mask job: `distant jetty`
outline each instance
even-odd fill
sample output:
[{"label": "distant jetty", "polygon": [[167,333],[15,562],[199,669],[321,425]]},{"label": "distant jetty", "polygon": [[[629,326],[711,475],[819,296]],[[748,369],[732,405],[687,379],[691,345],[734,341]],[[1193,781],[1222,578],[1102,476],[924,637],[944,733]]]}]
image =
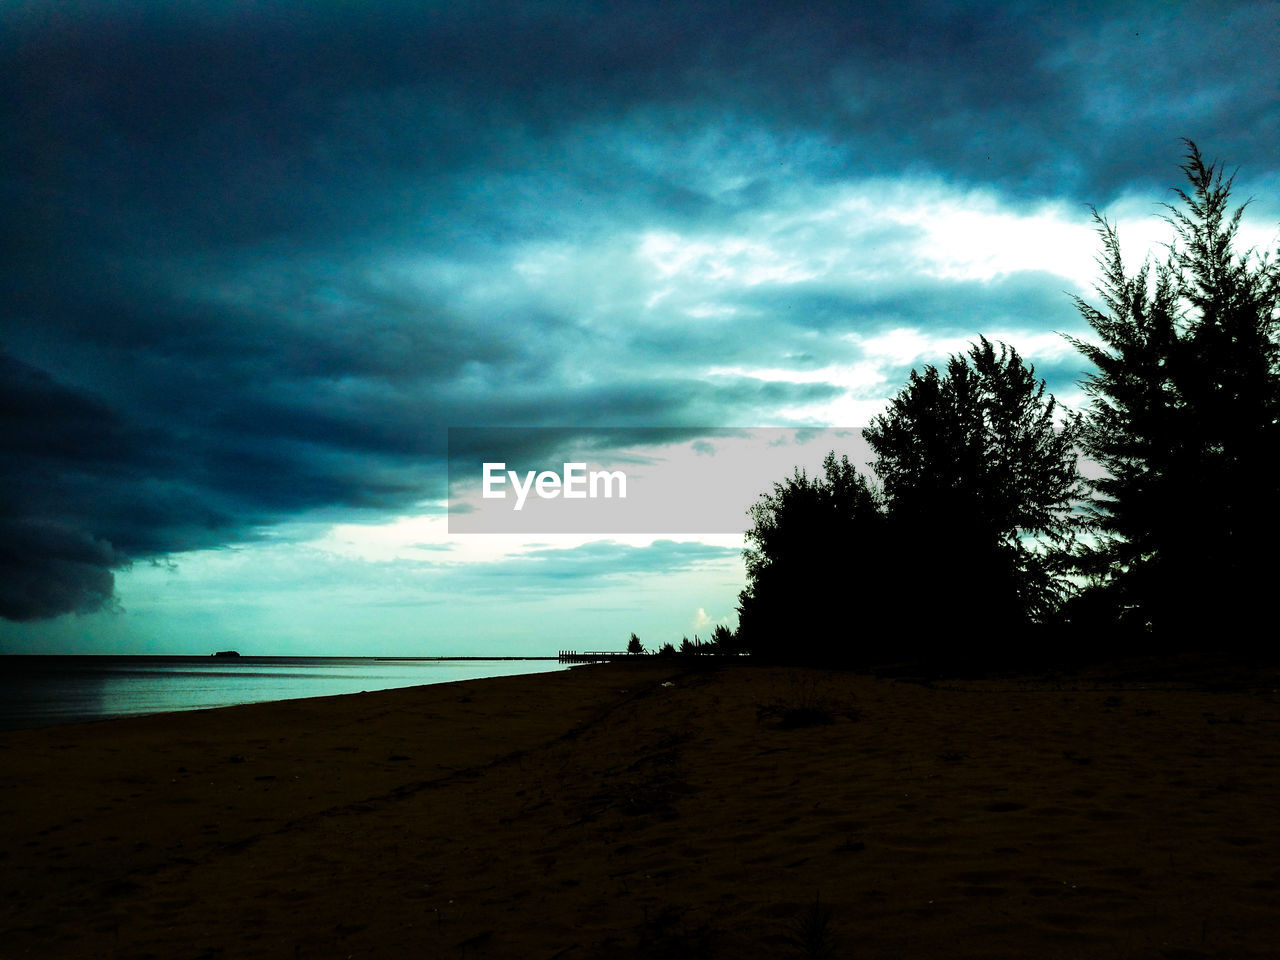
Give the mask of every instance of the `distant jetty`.
[{"label": "distant jetty", "polygon": [[211,655],[212,657],[219,658],[237,658],[241,656],[236,650],[228,650],[226,651],[218,651]]}]

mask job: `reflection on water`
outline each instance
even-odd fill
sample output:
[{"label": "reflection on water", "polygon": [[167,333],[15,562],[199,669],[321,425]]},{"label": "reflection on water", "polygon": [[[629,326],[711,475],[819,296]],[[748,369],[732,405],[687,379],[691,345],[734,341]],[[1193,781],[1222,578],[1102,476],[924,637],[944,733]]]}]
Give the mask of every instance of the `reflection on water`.
[{"label": "reflection on water", "polygon": [[7,656],[0,659],[0,729],[25,728],[110,717],[198,709],[264,701],[352,693],[478,678],[523,674],[565,669],[554,660],[416,660],[360,658],[210,657]]}]

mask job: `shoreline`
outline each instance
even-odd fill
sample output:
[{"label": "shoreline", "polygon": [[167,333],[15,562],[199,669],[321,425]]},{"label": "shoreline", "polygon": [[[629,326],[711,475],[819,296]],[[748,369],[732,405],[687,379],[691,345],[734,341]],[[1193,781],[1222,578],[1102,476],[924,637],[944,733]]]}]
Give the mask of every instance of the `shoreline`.
[{"label": "shoreline", "polygon": [[28,729],[221,707],[392,689],[522,673],[535,674],[566,668],[554,658],[498,657],[460,657],[404,658],[111,655],[24,655],[0,664],[5,669],[0,677],[0,730]]},{"label": "shoreline", "polygon": [[691,670],[678,663],[621,664],[1,733],[0,929],[10,956],[235,957],[433,956],[575,958],[682,956],[745,958],[798,955],[789,942],[828,907],[827,936],[841,957],[1265,957],[1279,940],[1276,796],[1280,794],[1280,753],[1273,745],[1280,709],[1271,672],[1253,689],[1189,689],[1177,683],[1110,682],[1103,688],[1031,679],[965,682],[953,688],[823,671],[736,665]]}]

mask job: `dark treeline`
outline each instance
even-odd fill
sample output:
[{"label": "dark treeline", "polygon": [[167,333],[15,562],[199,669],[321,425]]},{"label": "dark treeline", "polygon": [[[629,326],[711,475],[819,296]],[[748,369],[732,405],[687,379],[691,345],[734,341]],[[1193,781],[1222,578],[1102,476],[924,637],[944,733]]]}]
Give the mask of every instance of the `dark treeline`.
[{"label": "dark treeline", "polygon": [[631,633],[625,652],[631,655],[641,655],[650,653],[661,656],[719,656],[736,654],[740,652],[735,643],[735,637],[728,627],[719,623],[713,630],[710,639],[703,641],[697,634],[691,641],[687,635],[683,637],[678,647],[669,641],[662,644],[652,651],[646,649],[643,643],[635,633]]},{"label": "dark treeline", "polygon": [[[1019,658],[1184,650],[1247,650],[1264,630],[1277,571],[1277,433],[1280,429],[1280,270],[1275,259],[1235,249],[1243,207],[1229,207],[1232,182],[1190,142],[1182,169],[1190,185],[1165,206],[1176,236],[1164,260],[1126,274],[1115,227],[1094,211],[1102,246],[1099,305],[1076,301],[1096,336],[1072,342],[1096,369],[1083,383],[1090,402],[1082,412],[1062,411],[1014,349],[982,338],[965,353],[911,374],[905,387],[862,433],[875,454],[869,478],[832,452],[818,477],[797,471],[754,504],[734,647],[771,661],[868,664],[896,661],[993,664]],[[1101,478],[1086,482],[1079,465],[1091,460]]]}]

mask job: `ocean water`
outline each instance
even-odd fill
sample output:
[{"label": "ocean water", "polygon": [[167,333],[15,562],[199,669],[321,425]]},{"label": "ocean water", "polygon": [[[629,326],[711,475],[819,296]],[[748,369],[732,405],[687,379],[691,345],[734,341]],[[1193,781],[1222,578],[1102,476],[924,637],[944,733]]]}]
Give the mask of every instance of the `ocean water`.
[{"label": "ocean water", "polygon": [[114,717],[160,713],[266,701],[362,692],[463,680],[567,669],[553,660],[443,660],[360,658],[77,656],[0,656],[0,729],[29,728]]}]

